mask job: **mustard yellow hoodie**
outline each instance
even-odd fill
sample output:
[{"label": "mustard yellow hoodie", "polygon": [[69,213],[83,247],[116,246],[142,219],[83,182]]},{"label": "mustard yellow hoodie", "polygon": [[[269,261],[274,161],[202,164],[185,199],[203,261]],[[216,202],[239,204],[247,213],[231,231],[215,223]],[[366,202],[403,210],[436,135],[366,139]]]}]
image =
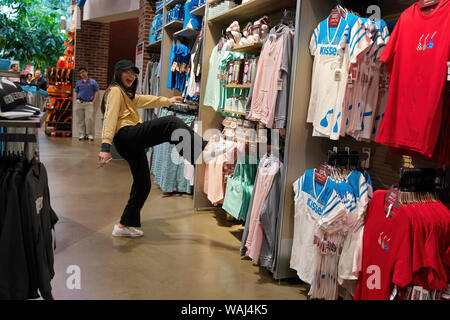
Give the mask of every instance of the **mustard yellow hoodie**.
[{"label": "mustard yellow hoodie", "polygon": [[132,126],[143,122],[138,112],[137,108],[157,108],[171,105],[170,99],[165,97],[160,97],[149,95],[142,95],[136,94],[133,100],[118,86],[111,86],[105,93],[106,102],[102,135],[102,150],[104,150],[103,144],[111,145],[115,135],[123,126]]}]

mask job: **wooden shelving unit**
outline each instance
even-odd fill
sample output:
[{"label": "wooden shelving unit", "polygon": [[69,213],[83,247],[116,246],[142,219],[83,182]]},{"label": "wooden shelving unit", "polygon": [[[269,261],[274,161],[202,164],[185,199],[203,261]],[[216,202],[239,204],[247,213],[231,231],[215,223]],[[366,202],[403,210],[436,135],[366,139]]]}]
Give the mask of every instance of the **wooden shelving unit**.
[{"label": "wooden shelving unit", "polygon": [[252,20],[261,18],[263,16],[274,12],[281,11],[286,8],[292,7],[293,0],[251,0],[247,2],[237,6],[220,15],[208,20],[208,23],[213,23],[228,24],[234,21],[244,22]]},{"label": "wooden shelving unit", "polygon": [[205,4],[191,11],[190,13],[198,16],[203,16],[205,15],[206,7],[207,5]]},{"label": "wooden shelving unit", "polygon": [[165,30],[173,32],[181,30],[183,27],[184,23],[183,21],[175,20],[167,24],[163,27]]},{"label": "wooden shelving unit", "polygon": [[260,53],[262,48],[262,43],[257,43],[257,44],[246,46],[237,46],[232,49],[232,51],[239,52],[255,53],[256,54]]},{"label": "wooden shelving unit", "polygon": [[175,32],[173,35],[175,36],[188,37],[193,37],[197,36],[200,32],[200,30],[199,30],[188,28]]},{"label": "wooden shelving unit", "polygon": [[224,110],[221,112],[225,113],[229,113],[241,115],[245,116],[246,114],[246,112],[242,112],[229,110]]},{"label": "wooden shelving unit", "polygon": [[[248,22],[252,22],[264,16],[269,18],[270,25],[275,25],[282,19],[284,8],[300,12],[300,5],[305,12],[310,11],[309,6],[316,6],[315,1],[322,2],[321,6],[332,0],[250,0],[223,13],[209,20],[208,15],[209,7],[206,9],[205,36],[203,47],[203,55],[202,86],[200,101],[200,116],[203,132],[212,129],[219,129],[225,116],[245,117],[247,113],[230,110],[222,110],[218,112],[211,107],[203,104],[209,70],[209,61],[212,51],[217,44],[222,35],[223,30],[234,21],[238,21],[242,28]],[[280,204],[280,220],[279,241],[276,245],[279,249],[277,269],[274,275],[275,280],[287,278],[295,274],[289,273],[289,262],[286,257],[290,257],[289,246],[292,242],[293,213],[292,206],[284,208]],[[204,164],[196,166],[196,172],[194,192],[194,207],[198,210],[208,209],[212,206],[203,191],[205,168]],[[292,176],[294,171],[298,178],[299,167],[303,167],[304,160],[300,160],[301,166],[295,165],[296,169],[292,170],[293,164],[286,162],[282,173],[283,179],[281,186],[280,202],[284,204],[285,200],[292,203],[292,193],[288,186],[293,184]],[[262,48],[261,44],[232,49],[233,51],[259,54]],[[251,85],[241,85],[232,84],[224,86],[227,88],[240,89],[250,89]],[[311,157],[312,162],[316,161],[316,150],[321,146],[317,142],[314,147],[309,147],[313,150]],[[310,38],[309,29],[303,31],[308,37],[301,36],[302,40],[308,38],[308,46]],[[317,153],[317,157],[322,161],[321,154],[326,151],[321,150]],[[299,34],[295,34],[294,41],[298,46]],[[289,101],[288,111],[295,105],[293,101]],[[297,52],[294,45],[293,61],[295,61]],[[312,26],[316,21],[311,22],[311,33],[317,25]],[[214,0],[208,0],[208,7],[212,4]],[[288,173],[292,174],[286,183]],[[305,95],[307,90],[303,90],[301,95]],[[293,78],[296,70],[292,70]],[[287,140],[286,148],[290,148]],[[287,135],[293,134],[287,130]],[[307,72],[305,68],[302,68],[303,72]],[[305,153],[303,146],[301,152]],[[292,120],[289,117],[288,122]]]},{"label": "wooden shelving unit", "polygon": [[157,40],[159,41],[156,41],[152,43],[147,46],[148,49],[160,49],[161,47],[162,40]]}]

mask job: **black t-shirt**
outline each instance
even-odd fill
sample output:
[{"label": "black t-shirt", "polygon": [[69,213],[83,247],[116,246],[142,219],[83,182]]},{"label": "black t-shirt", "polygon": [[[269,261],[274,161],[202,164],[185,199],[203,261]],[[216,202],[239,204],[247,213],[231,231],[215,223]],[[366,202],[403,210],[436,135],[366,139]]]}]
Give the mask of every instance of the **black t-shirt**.
[{"label": "black t-shirt", "polygon": [[41,77],[42,78],[32,80],[31,84],[36,86],[39,89],[41,89],[45,91],[47,90],[47,83],[45,79]]}]

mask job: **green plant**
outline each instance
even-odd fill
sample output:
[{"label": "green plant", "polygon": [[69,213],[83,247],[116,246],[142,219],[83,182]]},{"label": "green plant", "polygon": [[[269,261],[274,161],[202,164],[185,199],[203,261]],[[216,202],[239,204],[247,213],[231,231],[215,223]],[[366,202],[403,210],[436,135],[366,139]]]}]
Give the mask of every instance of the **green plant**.
[{"label": "green plant", "polygon": [[61,32],[60,27],[61,15],[66,15],[67,8],[70,6],[70,0],[63,0],[59,1],[51,0],[42,1],[34,0],[0,0],[0,56],[7,59],[17,60],[21,62],[21,66],[30,64],[42,69],[48,66],[55,66],[59,57],[64,54],[64,45],[65,35]]}]

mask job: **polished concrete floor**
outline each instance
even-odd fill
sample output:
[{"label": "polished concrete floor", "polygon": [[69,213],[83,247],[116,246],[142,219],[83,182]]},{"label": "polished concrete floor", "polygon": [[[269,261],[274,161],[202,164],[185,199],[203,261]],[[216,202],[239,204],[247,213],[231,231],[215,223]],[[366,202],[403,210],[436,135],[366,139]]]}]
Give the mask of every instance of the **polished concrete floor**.
[{"label": "polished concrete floor", "polygon": [[[55,276],[52,282],[54,299],[277,299],[306,299],[306,288],[298,281],[274,281],[269,272],[254,265],[250,260],[240,257],[239,250],[243,226],[226,220],[221,212],[194,212],[193,203],[191,196],[165,197],[155,184],[142,211],[142,226],[145,236],[137,239],[111,237],[112,228],[118,221],[129,194],[131,176],[126,161],[113,161],[104,168],[97,168],[97,156],[100,142],[80,142],[76,139],[66,138],[50,138],[40,134],[40,158],[47,168],[52,205],[60,220],[56,226]],[[73,288],[75,278],[71,266],[79,266],[81,289]]]}]

